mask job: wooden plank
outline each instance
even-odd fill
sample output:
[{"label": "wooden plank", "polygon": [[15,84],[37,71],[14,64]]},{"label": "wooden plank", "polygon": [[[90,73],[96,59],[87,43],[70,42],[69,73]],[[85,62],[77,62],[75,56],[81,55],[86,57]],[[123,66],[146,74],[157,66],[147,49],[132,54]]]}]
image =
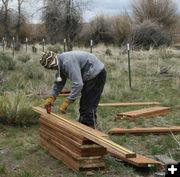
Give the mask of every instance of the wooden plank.
[{"label": "wooden plank", "polygon": [[60,96],[65,97],[67,97],[71,94],[65,93],[61,93],[57,96],[62,97]]},{"label": "wooden plank", "polygon": [[136,154],[136,158],[125,158],[119,154],[112,152],[110,151],[112,150],[108,150],[108,152],[109,152],[111,156],[115,157],[126,162],[136,166],[139,167],[144,167],[157,166],[155,167],[160,166],[164,165],[160,162],[153,159],[148,158],[139,154]]},{"label": "wooden plank", "polygon": [[[60,115],[60,116],[68,121],[69,121],[75,125],[87,130],[87,131],[92,132],[97,135],[102,137],[109,138],[107,134],[101,132],[91,128],[74,120],[64,116],[65,115]],[[47,118],[45,119],[52,120],[50,119],[49,119],[49,115],[51,118],[51,116],[57,119],[54,120],[60,120],[60,119],[56,117],[51,114],[47,114],[47,111],[46,110],[39,107],[35,107],[38,108],[33,110],[43,115],[43,117]],[[85,139],[85,138],[82,133],[81,133],[76,129],[70,129],[70,133],[72,130],[73,134],[75,132],[77,132],[77,134]],[[61,122],[65,123],[64,122],[64,121],[61,120]],[[50,121],[52,122],[54,121]],[[62,125],[64,124],[60,124]]]},{"label": "wooden plank", "polygon": [[[86,138],[76,130],[72,129],[68,129],[62,125],[58,125],[52,121],[50,121],[48,117],[50,115],[48,114],[49,115],[44,115],[42,116],[41,114],[39,121],[42,125],[46,125],[59,132],[70,138],[71,138],[76,141],[82,145],[85,144],[94,144],[94,142],[90,140],[89,140]],[[107,137],[108,137],[108,135],[102,134],[103,138],[104,136]]]},{"label": "wooden plank", "polygon": [[72,91],[68,90],[63,90],[62,89],[61,94],[68,94]]},{"label": "wooden plank", "polygon": [[64,146],[70,150],[71,151],[77,154],[82,157],[97,156],[102,156],[107,154],[106,148],[104,148],[96,144],[86,145],[77,144],[73,141],[66,140],[66,138],[64,138],[59,134],[58,136],[58,132],[54,132],[53,130],[49,131],[47,128],[41,127],[39,130],[40,134],[47,136],[47,139],[50,140],[52,139],[58,143],[62,144]]},{"label": "wooden plank", "polygon": [[49,153],[56,158],[60,160],[70,168],[77,172],[79,172],[79,168],[78,165],[76,161],[70,157],[65,153],[61,151],[56,147],[48,143],[45,139],[41,138],[40,139],[40,145],[43,149],[48,150]]},{"label": "wooden plank", "polygon": [[77,154],[79,156],[81,156],[80,149],[81,148],[79,148],[73,144],[71,144],[67,141],[65,141],[59,136],[54,135],[54,134],[52,131],[51,133],[47,131],[47,129],[40,128],[39,131],[40,136],[44,137],[42,138],[49,140],[47,141],[52,141],[52,140],[57,143],[53,143],[58,146],[58,144],[62,145],[63,147],[60,146],[60,148],[63,148],[64,147],[70,150],[70,152]]},{"label": "wooden plank", "polygon": [[112,107],[110,106],[115,107],[131,106],[143,106],[148,105],[146,106],[151,105],[158,105],[161,103],[157,102],[135,102],[133,103],[99,103],[98,106],[104,107],[105,106]]},{"label": "wooden plank", "polygon": [[82,124],[78,122],[74,121],[71,122],[71,119],[68,118],[68,120],[66,117],[62,116],[58,118],[57,115],[50,113],[52,114],[47,114],[46,110],[39,107],[33,107],[33,110],[47,117],[45,118],[49,119],[49,121],[53,122],[58,126],[67,128],[67,130],[75,130],[88,139],[108,149],[111,149],[111,151],[121,154],[121,156],[125,157],[126,158],[132,158],[136,157],[136,154],[133,152],[111,141],[106,138],[102,137],[103,133],[100,132]]},{"label": "wooden plank", "polygon": [[62,144],[51,138],[50,138],[44,134],[43,135],[40,131],[40,137],[47,141],[48,143],[54,145],[52,146],[56,147],[65,153],[69,155],[69,156],[75,158],[73,159],[77,159],[81,157],[78,153],[74,152]]},{"label": "wooden plank", "polygon": [[170,110],[170,108],[168,107],[152,107],[154,108],[149,108],[143,109],[132,111],[127,112],[118,114],[117,115],[115,118],[115,120],[123,120],[134,121],[136,118],[141,117],[149,118],[155,116],[167,114]]},{"label": "wooden plank", "polygon": [[64,134],[57,131],[53,129],[42,124],[41,125],[41,126],[39,130],[40,131],[44,131],[46,133],[51,134],[56,137],[62,141],[67,142],[65,143],[78,147],[76,148],[80,148],[82,145],[82,144],[75,140],[71,138],[71,135],[70,137],[65,135]]},{"label": "wooden plank", "polygon": [[119,134],[130,133],[134,134],[145,133],[165,133],[176,132],[180,132],[180,126],[174,126],[172,127],[160,127],[144,128],[139,128],[135,127],[131,129],[125,129],[117,128],[113,128],[108,131],[109,134]]},{"label": "wooden plank", "polygon": [[104,174],[105,168],[105,163],[103,158],[102,157],[90,158],[85,158],[81,160],[82,159],[74,159],[66,153],[65,153],[57,148],[58,147],[51,145],[53,144],[47,143],[49,142],[41,137],[40,140],[40,146],[45,149],[48,150],[49,153],[56,158],[61,160],[70,168],[77,172],[84,171],[82,172],[87,172],[95,170],[98,171],[100,170],[101,173],[101,169]]},{"label": "wooden plank", "polygon": [[83,136],[77,136],[80,134],[74,133],[72,130],[72,132],[68,130],[66,132],[66,129],[62,127],[62,128],[58,126],[54,123],[52,121],[48,121],[50,120],[45,118],[46,117],[42,118],[42,116],[39,120],[39,122],[42,123],[40,124],[44,126],[44,125],[49,127],[53,129],[62,134],[64,134],[64,136],[68,137],[75,141],[76,141],[80,144],[83,144]]}]

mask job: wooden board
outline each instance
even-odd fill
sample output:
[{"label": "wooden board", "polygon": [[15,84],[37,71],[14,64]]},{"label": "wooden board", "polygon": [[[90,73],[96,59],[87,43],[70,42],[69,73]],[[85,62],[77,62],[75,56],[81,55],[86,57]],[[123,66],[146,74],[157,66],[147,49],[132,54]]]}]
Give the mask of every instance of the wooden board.
[{"label": "wooden board", "polygon": [[149,108],[143,109],[132,111],[127,112],[118,114],[117,115],[115,118],[115,120],[124,120],[133,121],[137,118],[140,117],[151,118],[149,117],[155,116],[167,114],[170,110],[170,108],[168,107],[152,107],[154,108]]},{"label": "wooden board", "polygon": [[144,128],[137,128],[137,127],[130,129],[129,129],[113,128],[108,131],[109,134],[119,134],[130,133],[134,134],[145,133],[165,133],[176,132],[180,132],[180,126],[175,126],[173,127],[160,127]]},{"label": "wooden board", "polygon": [[105,106],[112,107],[110,106],[115,107],[132,106],[138,106],[153,105],[158,105],[161,103],[157,102],[136,102],[132,103],[101,103],[97,105],[103,107]]},{"label": "wooden board", "polygon": [[61,93],[57,96],[69,96],[70,94],[70,90],[65,90],[61,91]]},{"label": "wooden board", "polygon": [[[87,138],[85,136],[84,137],[83,134],[78,131],[77,129],[70,129],[70,130],[65,127],[63,127],[64,124],[63,125],[64,121],[61,120],[53,116],[55,118],[56,122],[52,121],[51,119],[49,119],[49,116],[51,117],[52,115],[46,113],[46,111],[45,111],[45,114],[42,115],[40,121],[42,121],[43,123],[46,121],[49,123],[53,125],[53,128],[55,128],[58,125],[56,124],[58,120],[60,120],[59,122],[60,128],[62,128],[62,130],[67,131],[68,133],[72,134],[72,136],[78,137],[79,139],[82,139],[82,140],[87,140]],[[91,132],[96,133],[96,135],[100,136],[108,139],[109,138],[108,135],[101,132],[91,128],[74,120],[68,118],[63,116],[63,115],[61,115],[64,118],[69,121],[71,122],[77,126],[79,126],[82,127],[83,129],[85,129]],[[44,119],[44,122],[43,122]]]},{"label": "wooden board", "polygon": [[65,93],[60,94],[57,96],[62,97],[60,96],[64,97],[67,97],[71,94]]},{"label": "wooden board", "polygon": [[[55,142],[55,144],[59,143],[59,144],[68,149],[69,149],[70,152],[75,153],[75,154],[80,156],[81,157],[98,156],[102,156],[107,154],[106,148],[104,148],[96,144],[87,145],[83,145],[77,144],[73,141],[66,140],[66,138],[64,138],[59,134],[58,136],[58,132],[50,131],[46,128],[46,129],[43,127],[39,129],[40,135],[41,136],[50,141],[52,141],[51,140]],[[70,155],[73,156],[73,155],[74,154]],[[68,140],[68,137],[67,138]],[[60,147],[61,149],[61,146]]]},{"label": "wooden board", "polygon": [[42,117],[41,115],[41,119],[40,117],[39,122],[42,123],[40,124],[44,126],[44,125],[49,127],[49,128],[53,129],[62,134],[64,134],[67,138],[67,136],[71,138],[72,140],[77,141],[77,143],[83,144],[83,141],[86,140],[82,135],[78,134],[78,132],[76,131],[66,130],[66,128],[61,126],[59,126],[55,123],[51,121],[47,118],[45,117],[47,116]]},{"label": "wooden board", "polygon": [[160,166],[164,165],[160,162],[153,159],[148,158],[139,154],[136,154],[136,158],[125,158],[118,154],[113,152],[110,151],[112,150],[108,150],[108,151],[111,155],[112,156],[124,161],[131,164],[136,166],[139,167],[144,167],[157,166],[155,167]]},{"label": "wooden board", "polygon": [[68,90],[63,90],[62,89],[61,94],[68,94],[72,91]]},{"label": "wooden board", "polygon": [[69,154],[62,151],[58,148],[50,143],[46,140],[41,137],[40,140],[40,146],[45,149],[48,150],[49,153],[56,158],[61,160],[70,168],[77,172],[84,171],[88,172],[89,171],[97,170],[100,171],[102,170],[104,173],[105,169],[105,163],[102,157],[88,158],[80,159],[75,159],[68,155]]},{"label": "wooden board", "polygon": [[[28,97],[36,95],[37,96],[47,96],[50,94],[46,93],[34,93],[26,95]],[[69,96],[70,92],[69,90],[65,91],[67,90],[62,90],[60,94],[57,96]]]},{"label": "wooden board", "polygon": [[94,142],[108,149],[111,149],[112,152],[115,152],[126,158],[135,158],[136,156],[137,155],[133,152],[111,141],[101,136],[104,133],[102,133],[87,126],[73,120],[73,121],[70,119],[63,116],[57,117],[57,115],[50,113],[52,114],[47,114],[46,110],[39,107],[33,107],[33,110],[41,114],[46,117],[49,121],[55,123],[56,125],[57,126],[66,128],[69,131],[76,131],[80,134]]}]

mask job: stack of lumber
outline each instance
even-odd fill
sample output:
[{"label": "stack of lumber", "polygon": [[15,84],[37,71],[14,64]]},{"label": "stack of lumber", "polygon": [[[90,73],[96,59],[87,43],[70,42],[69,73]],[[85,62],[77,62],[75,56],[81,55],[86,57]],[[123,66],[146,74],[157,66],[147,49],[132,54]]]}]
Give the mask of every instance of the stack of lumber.
[{"label": "stack of lumber", "polygon": [[114,128],[111,129],[107,132],[110,134],[122,134],[126,133],[137,134],[142,133],[140,134],[145,133],[165,133],[176,132],[180,132],[180,126],[175,126],[171,127],[160,127],[144,128],[137,128],[137,127],[130,129]]},{"label": "stack of lumber", "polygon": [[103,173],[105,172],[105,166],[104,157],[107,153],[107,149],[109,149],[113,152],[119,154],[125,158],[132,158],[136,157],[136,154],[116,144],[108,139],[108,135],[95,130],[69,118],[62,116],[58,118],[54,113],[48,114],[47,115],[46,110],[39,107],[33,107],[33,110],[41,114],[40,118],[40,122],[41,126],[39,130],[40,136],[40,146],[48,151],[52,155],[56,158],[62,160],[66,165],[72,169],[77,172],[81,172],[92,173],[93,171],[97,171]]},{"label": "stack of lumber", "polygon": [[163,115],[168,113],[170,110],[170,108],[168,107],[151,107],[153,108],[148,108],[132,111],[127,112],[118,114],[116,115],[115,120],[127,120],[131,122],[135,120],[136,118],[141,117],[149,118],[153,116]]}]

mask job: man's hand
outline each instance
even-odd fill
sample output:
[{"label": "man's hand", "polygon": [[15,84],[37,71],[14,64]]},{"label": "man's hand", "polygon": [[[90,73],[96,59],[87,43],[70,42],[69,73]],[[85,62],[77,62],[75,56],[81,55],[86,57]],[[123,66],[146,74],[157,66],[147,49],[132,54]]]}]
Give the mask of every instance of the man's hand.
[{"label": "man's hand", "polygon": [[64,102],[60,107],[60,109],[61,113],[66,114],[66,110],[67,108],[70,104],[71,103],[67,100],[65,101]]},{"label": "man's hand", "polygon": [[52,105],[55,100],[56,99],[52,96],[50,96],[44,101],[44,104],[45,108],[46,108],[51,105]]}]

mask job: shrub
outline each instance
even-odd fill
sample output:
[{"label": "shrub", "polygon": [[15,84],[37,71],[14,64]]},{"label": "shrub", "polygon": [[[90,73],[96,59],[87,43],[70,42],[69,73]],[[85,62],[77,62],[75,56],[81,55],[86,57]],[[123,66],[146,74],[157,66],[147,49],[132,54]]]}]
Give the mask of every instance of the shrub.
[{"label": "shrub", "polygon": [[132,6],[134,15],[137,23],[142,23],[146,20],[150,20],[164,26],[166,28],[171,28],[173,27],[171,26],[176,24],[178,20],[176,4],[172,1],[174,0],[135,0],[137,1],[133,1]]},{"label": "shrub", "polygon": [[97,45],[95,44],[104,43],[106,45],[114,43],[114,39],[112,34],[111,33],[110,26],[112,25],[109,25],[108,19],[107,19],[102,15],[98,15],[100,16],[97,16],[94,20],[90,22],[91,30],[91,34],[90,39],[92,39],[94,44]]},{"label": "shrub", "polygon": [[175,55],[172,50],[166,49],[167,48],[162,48],[159,50],[159,54],[160,58],[165,59],[169,59],[174,57]]},{"label": "shrub", "polygon": [[155,48],[159,47],[164,45],[169,46],[171,42],[171,38],[170,34],[169,34],[163,30],[162,26],[161,26],[154,22],[147,20],[140,24],[135,25],[135,26],[132,30],[131,34],[129,36],[128,42],[132,45],[134,49],[142,49],[149,50],[151,46]]},{"label": "shrub", "polygon": [[4,52],[0,52],[0,83],[2,83],[4,78],[7,73],[8,70],[14,70],[16,64],[17,63],[13,61],[12,57],[9,57],[11,56],[5,54]]},{"label": "shrub", "polygon": [[20,93],[16,94],[4,94],[4,95],[0,97],[0,121],[4,122],[2,123],[17,125],[25,125],[35,123],[37,123],[37,118],[38,120],[39,115],[33,111],[32,110],[33,102],[28,98],[24,95]]},{"label": "shrub", "polygon": [[29,61],[30,60],[30,56],[28,55],[21,55],[17,57],[17,60],[22,61],[20,62],[25,63]]},{"label": "shrub", "polygon": [[37,62],[30,62],[26,64],[23,69],[26,76],[30,79],[40,79],[38,80],[43,79],[44,75],[44,73],[42,69],[41,67],[40,69],[40,65],[37,65]]},{"label": "shrub", "polygon": [[17,62],[13,61],[12,57],[8,55],[3,52],[0,52],[0,68],[1,72],[3,70],[14,70],[15,68],[16,63]]},{"label": "shrub", "polygon": [[130,16],[126,15],[122,15],[118,16],[115,16],[113,20],[112,31],[112,32],[115,37],[116,43],[120,46],[127,38],[129,34],[132,29],[134,23]]},{"label": "shrub", "polygon": [[62,50],[60,46],[56,45],[54,46],[49,46],[48,49],[50,51],[52,51],[56,53],[62,53]]}]

